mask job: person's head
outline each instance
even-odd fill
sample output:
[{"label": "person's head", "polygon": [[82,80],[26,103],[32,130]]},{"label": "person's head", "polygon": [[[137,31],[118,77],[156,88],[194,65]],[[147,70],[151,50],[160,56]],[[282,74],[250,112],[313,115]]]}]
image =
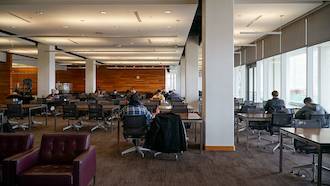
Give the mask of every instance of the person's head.
[{"label": "person's head", "polygon": [[160,94],[161,92],[162,91],[158,89],[156,92],[156,94]]},{"label": "person's head", "polygon": [[139,106],[141,104],[139,100],[139,96],[136,94],[132,94],[129,98],[129,105],[135,106]]},{"label": "person's head", "polygon": [[136,91],[133,87],[131,90],[132,95],[133,94],[137,93],[136,92]]},{"label": "person's head", "polygon": [[304,104],[307,105],[313,104],[312,103],[312,99],[310,97],[306,97],[304,100]]},{"label": "person's head", "polygon": [[117,92],[116,88],[113,92],[113,93],[117,93]]},{"label": "person's head", "polygon": [[274,90],[272,93],[273,98],[277,98],[279,95],[278,91]]}]

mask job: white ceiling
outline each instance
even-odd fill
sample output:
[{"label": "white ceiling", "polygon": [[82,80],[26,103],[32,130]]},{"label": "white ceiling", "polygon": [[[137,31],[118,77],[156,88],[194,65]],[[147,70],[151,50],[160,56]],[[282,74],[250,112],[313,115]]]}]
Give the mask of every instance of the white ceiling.
[{"label": "white ceiling", "polygon": [[250,35],[240,34],[240,32],[270,32],[295,19],[322,4],[318,2],[314,3],[276,3],[252,4],[247,0],[240,0],[241,4],[235,4],[234,11],[234,41],[235,45],[245,45],[253,41],[262,36],[263,35]]},{"label": "white ceiling", "polygon": [[[133,61],[138,65],[144,61],[150,64],[154,63],[160,65],[177,64],[181,57],[183,50],[195,13],[197,6],[192,0],[180,1],[153,1],[147,0],[141,1],[119,1],[99,1],[80,1],[78,6],[78,0],[59,0],[63,3],[55,3],[49,0],[44,1],[32,0],[25,1],[19,0],[7,1],[5,0],[0,2],[0,28],[7,31],[14,33],[22,37],[26,37],[42,43],[56,45],[60,48],[104,63],[119,64],[126,62],[131,65]],[[0,46],[1,50],[5,50],[20,54],[28,55],[36,57],[37,51],[36,47],[31,43],[12,37],[8,37],[0,36]],[[61,52],[56,54],[57,62],[83,60],[78,57],[65,55]]]}]

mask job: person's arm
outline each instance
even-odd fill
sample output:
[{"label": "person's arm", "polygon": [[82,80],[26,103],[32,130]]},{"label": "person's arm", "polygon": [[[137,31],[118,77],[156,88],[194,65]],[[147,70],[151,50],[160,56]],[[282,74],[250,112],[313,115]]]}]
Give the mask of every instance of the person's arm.
[{"label": "person's arm", "polygon": [[268,112],[270,105],[269,106],[269,101],[267,101],[264,107],[264,110]]},{"label": "person's arm", "polygon": [[297,119],[305,119],[305,115],[304,112],[305,112],[303,108],[302,108],[296,112],[295,117]]}]

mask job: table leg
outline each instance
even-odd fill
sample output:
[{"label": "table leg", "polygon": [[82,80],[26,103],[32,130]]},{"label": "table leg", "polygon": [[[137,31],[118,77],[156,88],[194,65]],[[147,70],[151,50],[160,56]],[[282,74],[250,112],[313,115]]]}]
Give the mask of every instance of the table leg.
[{"label": "table leg", "polygon": [[117,119],[118,123],[117,130],[117,145],[119,145],[120,141],[120,121],[121,120]]},{"label": "table leg", "polygon": [[318,154],[318,165],[317,169],[318,167],[317,174],[318,174],[317,177],[317,185],[320,186],[322,185],[322,150],[320,146]]},{"label": "table leg", "polygon": [[239,128],[238,123],[239,125],[238,120],[238,118],[236,118],[235,120],[236,128],[235,126],[236,132],[236,140],[238,145],[239,143],[239,134],[238,136],[239,132]]},{"label": "table leg", "polygon": [[247,129],[246,127],[247,132],[246,139],[246,147],[248,150],[249,142],[249,135],[250,131],[249,126],[249,121],[246,121]]},{"label": "table leg", "polygon": [[29,126],[29,130],[32,130],[32,118],[31,109],[29,108],[28,122]]},{"label": "table leg", "polygon": [[56,113],[54,113],[54,130],[56,133],[57,129],[57,122]]},{"label": "table leg", "polygon": [[204,139],[204,127],[203,122],[200,122],[200,153],[204,152],[203,151]]},{"label": "table leg", "polygon": [[48,120],[47,111],[47,107],[45,107],[45,125],[48,126]]},{"label": "table leg", "polygon": [[283,156],[283,135],[284,134],[280,133],[280,148],[279,146],[280,150],[279,154],[280,152],[279,157],[279,171],[281,174],[282,170]]},{"label": "table leg", "polygon": [[195,122],[194,127],[195,132],[194,136],[195,140],[195,145],[197,142],[197,127]]}]

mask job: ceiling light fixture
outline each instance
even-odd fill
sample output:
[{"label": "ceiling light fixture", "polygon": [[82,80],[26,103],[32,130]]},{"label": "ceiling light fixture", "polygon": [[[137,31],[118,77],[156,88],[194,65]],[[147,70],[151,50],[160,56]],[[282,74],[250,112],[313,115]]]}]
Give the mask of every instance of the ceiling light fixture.
[{"label": "ceiling light fixture", "polygon": [[241,35],[281,35],[282,32],[240,32]]},{"label": "ceiling light fixture", "polygon": [[246,27],[250,27],[252,25],[262,17],[262,15],[259,15],[259,16],[249,22],[246,26]]},{"label": "ceiling light fixture", "polygon": [[62,27],[66,29],[70,27],[68,25],[64,25],[64,26]]},{"label": "ceiling light fixture", "polygon": [[171,14],[173,12],[170,10],[165,10],[164,13],[167,14]]},{"label": "ceiling light fixture", "polygon": [[100,11],[101,14],[107,14],[107,12],[105,11]]},{"label": "ceiling light fixture", "polygon": [[40,15],[43,15],[44,13],[44,11],[37,11],[36,13]]},{"label": "ceiling light fixture", "polygon": [[134,11],[134,13],[138,21],[138,22],[142,22],[142,21],[138,12],[139,11]]}]

